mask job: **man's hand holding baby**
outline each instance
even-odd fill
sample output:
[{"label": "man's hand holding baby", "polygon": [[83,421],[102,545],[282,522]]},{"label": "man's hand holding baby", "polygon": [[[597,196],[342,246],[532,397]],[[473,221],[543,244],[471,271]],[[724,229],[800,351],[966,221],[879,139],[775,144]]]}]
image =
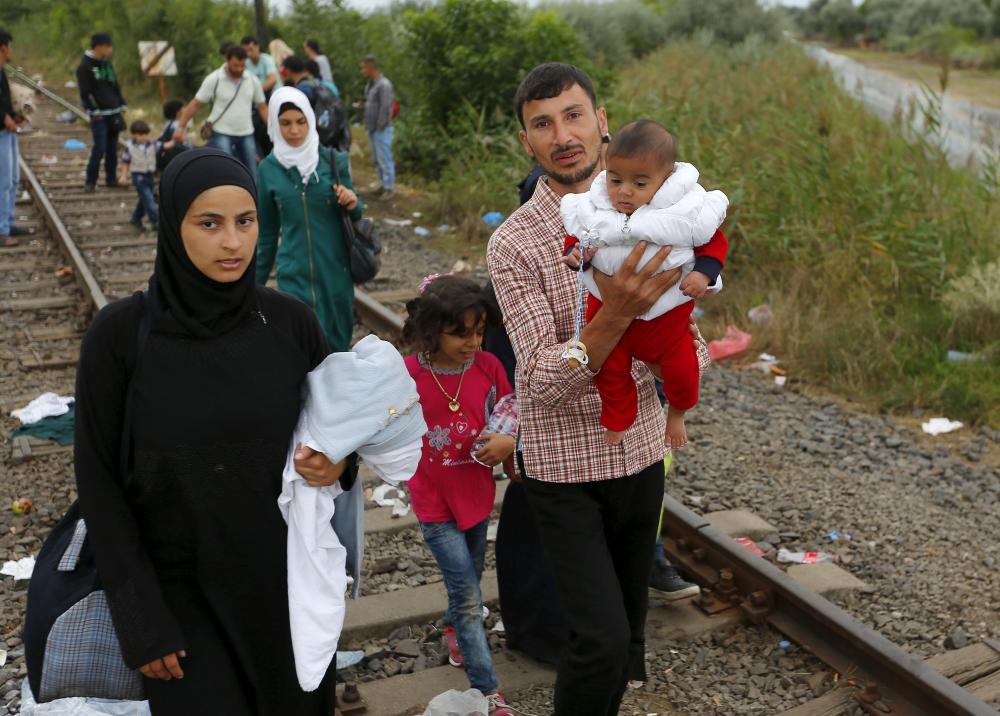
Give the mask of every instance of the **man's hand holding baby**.
[{"label": "man's hand holding baby", "polygon": [[691,271],[681,282],[679,288],[682,294],[694,299],[700,299],[705,296],[709,285],[709,277],[700,271]]}]

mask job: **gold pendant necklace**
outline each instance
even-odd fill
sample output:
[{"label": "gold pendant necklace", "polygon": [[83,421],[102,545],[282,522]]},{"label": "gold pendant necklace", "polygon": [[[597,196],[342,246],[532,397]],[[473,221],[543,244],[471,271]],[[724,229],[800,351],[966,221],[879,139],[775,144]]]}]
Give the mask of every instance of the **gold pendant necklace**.
[{"label": "gold pendant necklace", "polygon": [[452,413],[457,413],[460,409],[460,405],[458,401],[464,379],[464,375],[469,364],[464,365],[460,377],[458,388],[454,397],[446,391],[441,383],[438,379],[433,367],[429,353],[425,353],[425,358],[427,361],[432,377],[440,390],[449,400],[448,406]]}]

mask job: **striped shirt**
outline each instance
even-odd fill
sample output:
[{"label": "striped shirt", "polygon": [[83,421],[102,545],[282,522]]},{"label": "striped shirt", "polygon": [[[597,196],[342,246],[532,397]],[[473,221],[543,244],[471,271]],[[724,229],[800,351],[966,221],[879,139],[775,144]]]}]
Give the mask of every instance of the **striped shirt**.
[{"label": "striped shirt", "polygon": [[[576,274],[561,263],[565,231],[560,214],[560,199],[544,178],[538,182],[533,197],[510,216],[491,236],[487,253],[488,266],[518,363],[515,375],[521,422],[520,438],[528,477],[549,482],[575,483],[612,479],[637,473],[664,457],[665,422],[650,370],[643,364],[635,361],[632,373],[638,388],[638,417],[618,447],[605,444],[600,420],[601,400],[592,380],[593,374],[587,366],[572,367],[561,356],[566,342],[572,339],[578,286]],[[697,341],[700,368],[707,366],[707,350]]]}]

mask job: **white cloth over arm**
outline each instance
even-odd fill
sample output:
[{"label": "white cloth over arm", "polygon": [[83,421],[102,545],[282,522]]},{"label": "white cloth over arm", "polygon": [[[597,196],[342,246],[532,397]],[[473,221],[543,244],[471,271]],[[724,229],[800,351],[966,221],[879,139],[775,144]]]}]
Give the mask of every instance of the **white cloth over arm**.
[{"label": "white cloth over arm", "polygon": [[278,506],[288,526],[287,549],[287,575],[290,625],[297,676],[301,687],[306,691],[314,691],[323,679],[336,652],[345,617],[347,580],[346,571],[346,550],[341,544],[331,524],[334,513],[334,498],[343,491],[339,485],[318,488],[310,486],[295,470],[294,454],[297,443],[321,450],[300,422],[292,441],[283,474],[282,491],[278,499]]},{"label": "white cloth over arm", "polygon": [[290,628],[297,676],[301,687],[308,692],[318,688],[336,653],[345,615],[346,551],[330,524],[335,512],[334,500],[343,490],[338,486],[312,488],[294,469],[294,449],[299,443],[323,453],[334,464],[355,452],[364,457],[385,478],[396,482],[410,478],[416,470],[426,429],[415,384],[396,348],[374,336],[368,336],[357,343],[352,351],[332,354],[307,376],[308,396],[288,454],[278,506],[288,525],[287,551]]},{"label": "white cloth over arm", "polygon": [[[616,273],[635,245],[641,241],[650,242],[637,267],[642,268],[664,246],[671,246],[672,250],[661,266],[662,271],[681,267],[683,279],[694,267],[694,248],[708,243],[725,219],[729,199],[720,191],[707,191],[698,184],[699,172],[689,163],[677,162],[674,171],[657,191],[652,200],[627,216],[614,208],[608,193],[606,172],[600,172],[587,193],[565,195],[561,203],[561,212],[567,233],[578,238],[584,245],[599,248],[583,278],[588,291],[600,299],[600,293],[592,274],[595,269],[609,275]],[[692,299],[681,293],[678,280],[640,319],[647,320],[654,318]],[[721,277],[708,289],[712,294],[722,289]]]}]

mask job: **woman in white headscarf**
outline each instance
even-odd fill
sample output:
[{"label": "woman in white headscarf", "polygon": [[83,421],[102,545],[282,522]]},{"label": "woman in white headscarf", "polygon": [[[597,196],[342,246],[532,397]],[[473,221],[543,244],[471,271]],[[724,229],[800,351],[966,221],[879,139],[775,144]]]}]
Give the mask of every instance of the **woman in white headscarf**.
[{"label": "woman in white headscarf", "polygon": [[[260,228],[257,252],[257,283],[266,283],[276,260],[278,289],[301,299],[315,311],[333,352],[348,350],[353,330],[353,287],[349,267],[349,248],[344,233],[341,212],[348,212],[352,220],[360,220],[363,206],[352,188],[348,155],[320,145],[314,113],[307,97],[298,89],[282,86],[270,98],[268,129],[274,148],[258,167],[259,223]],[[333,161],[336,161],[340,184],[334,181]]]}]

